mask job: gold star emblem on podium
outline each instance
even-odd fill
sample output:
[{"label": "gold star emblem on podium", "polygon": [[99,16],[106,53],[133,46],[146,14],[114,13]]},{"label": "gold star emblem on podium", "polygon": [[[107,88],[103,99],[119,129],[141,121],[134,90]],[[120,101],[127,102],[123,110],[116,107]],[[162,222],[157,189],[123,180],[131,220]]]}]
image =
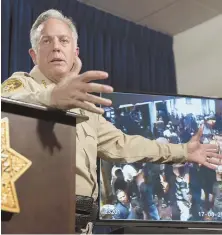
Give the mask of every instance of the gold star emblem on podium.
[{"label": "gold star emblem on podium", "polygon": [[8,118],[2,118],[1,121],[1,168],[2,172],[1,191],[1,210],[15,213],[19,213],[20,211],[15,185],[16,180],[31,166],[31,161],[26,158],[20,154],[10,147],[9,123],[9,122]]}]

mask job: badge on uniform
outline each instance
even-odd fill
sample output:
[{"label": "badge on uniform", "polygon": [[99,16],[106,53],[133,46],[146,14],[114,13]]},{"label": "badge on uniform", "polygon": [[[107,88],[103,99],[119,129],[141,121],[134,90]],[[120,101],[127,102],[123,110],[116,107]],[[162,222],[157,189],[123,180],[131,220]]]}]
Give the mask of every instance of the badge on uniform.
[{"label": "badge on uniform", "polygon": [[20,209],[17,195],[15,185],[15,183],[24,173],[31,165],[31,161],[26,158],[20,154],[10,147],[9,123],[9,122],[8,118],[4,118],[2,119],[1,120],[1,147],[2,145],[1,154],[1,167],[2,171],[1,190],[1,209],[4,211],[15,213],[19,213]]},{"label": "badge on uniform", "polygon": [[16,78],[11,78],[13,79],[9,79],[4,82],[1,87],[1,89],[2,93],[9,92],[11,92],[18,89],[19,88],[23,87],[23,83],[21,82],[22,81]]},{"label": "badge on uniform", "polygon": [[44,80],[42,80],[42,83],[45,88],[47,88],[46,81]]}]

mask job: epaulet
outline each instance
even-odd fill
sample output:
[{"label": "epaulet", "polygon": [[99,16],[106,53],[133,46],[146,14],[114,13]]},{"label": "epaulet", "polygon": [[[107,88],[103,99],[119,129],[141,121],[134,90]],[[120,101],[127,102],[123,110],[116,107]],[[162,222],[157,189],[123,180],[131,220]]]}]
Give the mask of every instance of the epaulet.
[{"label": "epaulet", "polygon": [[25,75],[25,72],[15,72],[8,78],[11,79],[12,78],[25,77],[24,73]]},{"label": "epaulet", "polygon": [[28,77],[33,79],[31,75],[29,73],[25,72],[14,72],[9,78],[9,79],[16,78],[27,78]]},{"label": "epaulet", "polygon": [[24,72],[24,76],[27,77],[33,78],[32,77],[29,73],[28,73]]}]

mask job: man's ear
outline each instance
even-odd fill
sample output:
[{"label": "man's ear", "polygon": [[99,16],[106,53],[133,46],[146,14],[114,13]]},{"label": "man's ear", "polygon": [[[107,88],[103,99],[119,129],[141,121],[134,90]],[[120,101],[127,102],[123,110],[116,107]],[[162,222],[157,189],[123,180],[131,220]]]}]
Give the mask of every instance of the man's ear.
[{"label": "man's ear", "polygon": [[37,64],[36,57],[36,51],[35,53],[34,49],[30,48],[32,49],[29,49],[29,55],[31,56],[32,60],[35,65]]},{"label": "man's ear", "polygon": [[76,50],[76,56],[79,56],[79,47],[77,47]]}]

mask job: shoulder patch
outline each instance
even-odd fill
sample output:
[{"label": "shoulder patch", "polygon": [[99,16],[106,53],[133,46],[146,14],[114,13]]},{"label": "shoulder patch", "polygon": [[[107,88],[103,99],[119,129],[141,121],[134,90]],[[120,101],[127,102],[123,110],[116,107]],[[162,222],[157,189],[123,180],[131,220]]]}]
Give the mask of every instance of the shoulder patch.
[{"label": "shoulder patch", "polygon": [[16,78],[11,78],[13,79],[9,79],[2,83],[4,84],[1,85],[1,89],[2,93],[5,92],[3,93],[7,92],[11,92],[20,88],[24,86],[23,85],[22,81]]}]

